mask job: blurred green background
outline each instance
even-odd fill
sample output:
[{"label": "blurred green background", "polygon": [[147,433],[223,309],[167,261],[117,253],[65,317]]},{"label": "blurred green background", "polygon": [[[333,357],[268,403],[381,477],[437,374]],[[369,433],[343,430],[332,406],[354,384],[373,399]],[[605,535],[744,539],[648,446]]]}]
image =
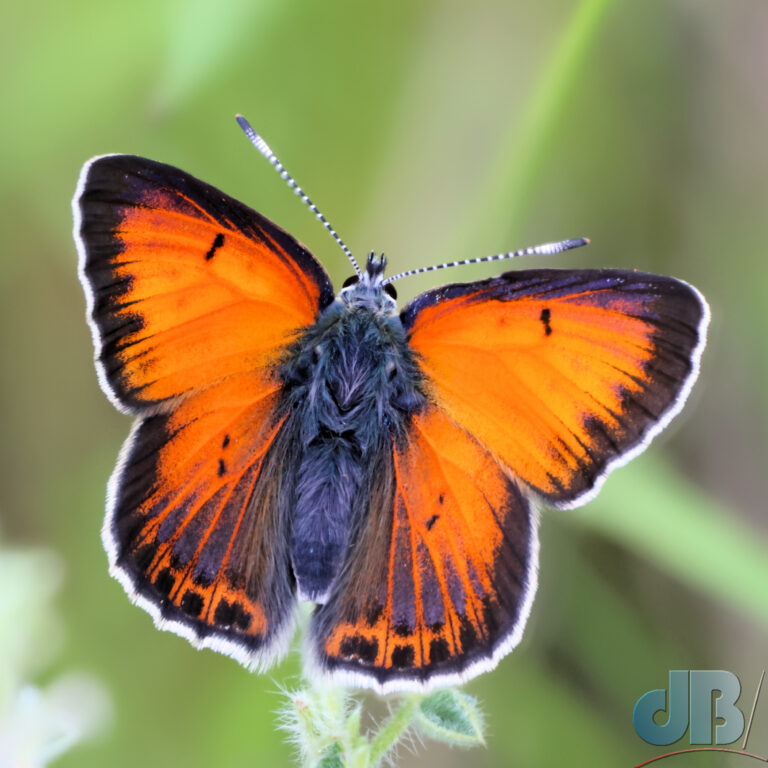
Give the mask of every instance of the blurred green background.
[{"label": "blurred green background", "polygon": [[[631,728],[633,702],[648,689],[665,687],[669,668],[726,668],[741,676],[748,712],[760,671],[768,661],[768,518],[765,514],[768,243],[768,45],[766,0],[540,0],[534,3],[391,0],[387,3],[269,0],[81,2],[4,3],[0,42],[0,195],[0,345],[4,362],[0,371],[0,528],[5,546],[44,546],[62,555],[65,583],[56,603],[61,625],[60,652],[40,680],[66,669],[88,670],[102,680],[114,701],[113,728],[59,760],[62,768],[161,766],[247,768],[287,764],[291,756],[274,724],[278,684],[290,681],[300,669],[296,653],[270,676],[251,676],[232,661],[157,630],[108,575],[100,540],[105,484],[131,422],[112,408],[97,386],[71,234],[70,202],[81,164],[93,154],[126,151],[177,165],[253,206],[295,234],[327,265],[337,286],[350,270],[340,251],[241,134],[232,116],[243,112],[359,256],[371,249],[385,250],[395,270],[587,234],[593,245],[555,259],[522,260],[513,266],[624,267],[675,275],[697,285],[709,299],[714,316],[700,380],[684,413],[644,456],[615,473],[598,499],[582,510],[543,513],[540,589],[522,645],[495,670],[467,686],[484,703],[489,722],[487,750],[453,751],[431,745],[401,756],[400,765],[481,766],[632,765],[663,751],[643,743]],[[768,697],[758,708],[749,748],[768,754]],[[433,274],[398,284],[402,301],[445,277]],[[675,759],[677,765],[731,765],[712,754]],[[462,281],[498,272],[498,265],[451,274]]]}]

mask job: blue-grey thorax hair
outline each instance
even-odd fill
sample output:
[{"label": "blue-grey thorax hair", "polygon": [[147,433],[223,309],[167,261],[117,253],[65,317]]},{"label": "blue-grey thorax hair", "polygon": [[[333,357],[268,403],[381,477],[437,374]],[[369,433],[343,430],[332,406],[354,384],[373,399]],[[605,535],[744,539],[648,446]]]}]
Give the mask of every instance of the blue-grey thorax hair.
[{"label": "blue-grey thorax hair", "polygon": [[345,286],[334,301],[289,349],[279,369],[283,384],[283,408],[287,418],[286,426],[300,451],[296,476],[285,481],[292,487],[287,495],[291,520],[291,556],[300,598],[323,602],[367,507],[375,468],[381,464],[381,457],[391,455],[392,442],[403,438],[409,418],[426,403],[419,369],[407,344],[405,332],[396,310],[392,287],[383,285],[384,257],[377,261],[371,254],[361,278]]}]

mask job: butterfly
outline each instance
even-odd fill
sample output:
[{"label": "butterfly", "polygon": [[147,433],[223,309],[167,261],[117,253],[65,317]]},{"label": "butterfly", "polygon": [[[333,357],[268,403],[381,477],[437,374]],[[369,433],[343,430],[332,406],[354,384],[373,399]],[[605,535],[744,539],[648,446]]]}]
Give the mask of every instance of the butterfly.
[{"label": "butterfly", "polygon": [[[294,238],[248,206],[176,168],[136,156],[106,154],[84,164],[73,202],[74,229],[99,382],[114,406],[136,418],[108,486],[107,512],[102,534],[112,573],[158,626],[233,657],[251,669],[265,669],[284,653],[294,633],[298,601],[315,603],[304,641],[310,667],[318,676],[386,692],[460,683],[493,666],[520,641],[537,587],[538,505],[571,508],[591,500],[610,471],[644,449],[680,410],[696,378],[709,318],[707,303],[697,289],[675,278],[615,269],[530,269],[427,290],[398,313],[393,280],[428,268],[385,277],[385,259],[371,254],[362,270],[334,230],[247,122],[237,117],[252,142],[310,207],[350,258],[356,272],[336,293],[323,266]],[[566,250],[586,244],[582,238],[460,263]]]}]

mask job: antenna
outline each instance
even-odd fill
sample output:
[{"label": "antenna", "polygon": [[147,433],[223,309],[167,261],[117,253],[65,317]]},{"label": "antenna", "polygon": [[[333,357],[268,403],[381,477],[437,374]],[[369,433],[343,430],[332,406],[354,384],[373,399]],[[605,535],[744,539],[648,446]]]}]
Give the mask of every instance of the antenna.
[{"label": "antenna", "polygon": [[238,113],[236,119],[239,125],[251,142],[257,149],[273,166],[288,185],[301,199],[309,208],[328,231],[344,252],[354,268],[358,277],[362,278],[362,272],[351,252],[324,216],[293,179],[261,136],[256,133],[246,119]]},{"label": "antenna", "polygon": [[405,277],[446,268],[482,263],[519,257],[529,255],[550,255],[587,245],[591,241],[587,238],[575,238],[536,246],[517,251],[451,262],[408,270],[395,275],[383,281],[383,286]]}]

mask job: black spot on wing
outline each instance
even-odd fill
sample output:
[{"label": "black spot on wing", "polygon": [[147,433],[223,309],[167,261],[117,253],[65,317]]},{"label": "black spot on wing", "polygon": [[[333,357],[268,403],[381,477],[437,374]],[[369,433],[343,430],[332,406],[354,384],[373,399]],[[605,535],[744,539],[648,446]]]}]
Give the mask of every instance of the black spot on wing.
[{"label": "black spot on wing", "polygon": [[352,658],[356,657],[365,662],[372,663],[375,659],[378,652],[378,641],[374,638],[369,641],[360,635],[346,636],[340,646],[340,652],[343,657]]},{"label": "black spot on wing", "polygon": [[250,626],[252,619],[251,615],[240,603],[236,602],[229,603],[226,599],[222,598],[218,604],[214,613],[214,622],[220,626],[225,627],[236,627],[244,631]]},{"label": "black spot on wing", "polygon": [[478,638],[474,628],[468,619],[465,616],[459,615],[459,638],[462,649],[464,653],[470,652],[478,643]]},{"label": "black spot on wing", "polygon": [[205,255],[206,261],[210,261],[214,256],[216,251],[223,246],[224,242],[224,233],[218,233],[215,237],[213,242],[211,246]]},{"label": "black spot on wing", "polygon": [[392,666],[398,669],[408,668],[413,666],[415,658],[415,654],[414,647],[409,645],[397,646],[393,649],[391,657]]},{"label": "black spot on wing", "polygon": [[540,316],[540,320],[544,326],[546,336],[551,335],[552,329],[550,324],[551,312],[549,308],[542,308]]},{"label": "black spot on wing", "polygon": [[404,622],[398,622],[394,627],[395,634],[401,637],[410,637],[413,633],[413,628]]},{"label": "black spot on wing", "polygon": [[203,597],[198,593],[188,589],[184,594],[181,600],[180,607],[184,612],[193,617],[198,617],[202,611],[204,604]]},{"label": "black spot on wing", "polygon": [[450,650],[447,641],[442,638],[435,638],[431,640],[429,650],[429,658],[430,664],[434,664],[447,661],[450,657]]},{"label": "black spot on wing", "polygon": [[155,586],[159,593],[166,597],[169,595],[173,588],[175,580],[171,573],[170,569],[166,568],[159,573],[155,582]]}]

